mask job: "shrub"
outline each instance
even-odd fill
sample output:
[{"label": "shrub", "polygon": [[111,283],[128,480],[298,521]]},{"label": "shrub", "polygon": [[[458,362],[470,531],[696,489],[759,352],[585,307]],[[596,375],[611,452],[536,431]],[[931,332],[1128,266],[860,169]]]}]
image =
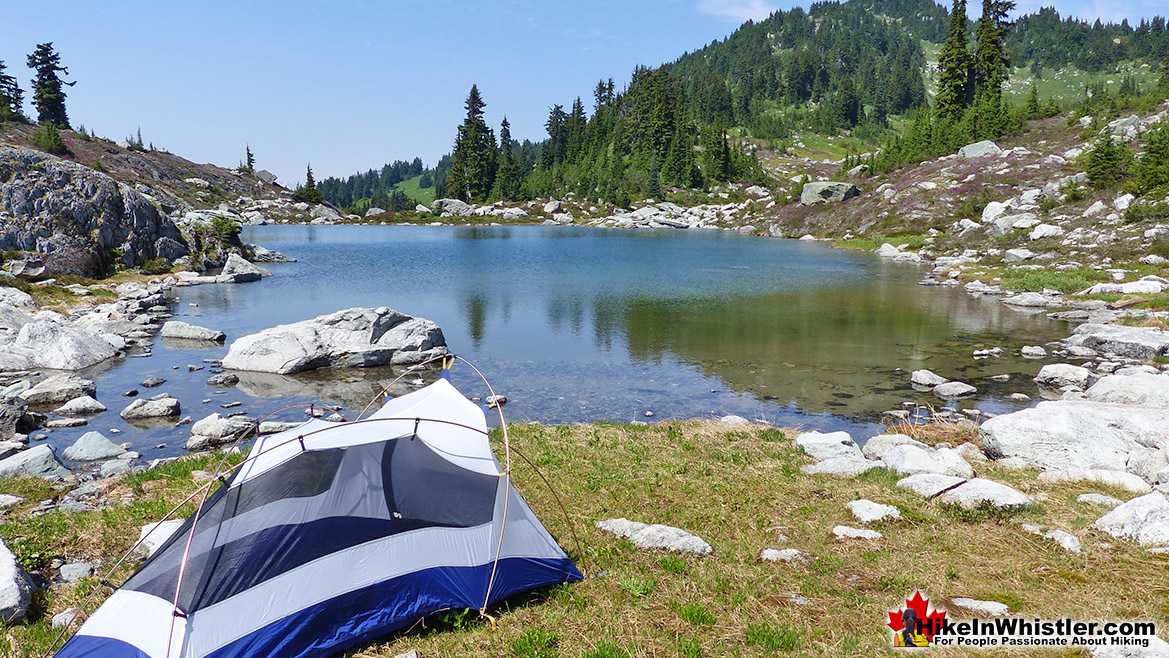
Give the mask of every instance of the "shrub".
[{"label": "shrub", "polygon": [[34,144],[38,149],[48,153],[59,155],[65,154],[68,150],[56,126],[51,123],[46,123],[36,130],[33,137]]},{"label": "shrub", "polygon": [[172,267],[170,262],[163,258],[154,258],[146,261],[140,269],[144,274],[155,275],[169,273]]},{"label": "shrub", "polygon": [[211,224],[213,229],[224,241],[233,242],[237,239],[241,229],[241,226],[236,221],[226,217],[218,216],[211,219]]},{"label": "shrub", "polygon": [[1087,154],[1086,170],[1089,181],[1096,187],[1109,187],[1118,183],[1122,177],[1126,175],[1131,155],[1126,144],[1114,142],[1111,136],[1105,135],[1096,140],[1092,149]]},{"label": "shrub", "polygon": [[1144,221],[1159,221],[1169,218],[1169,203],[1163,202],[1149,204],[1134,204],[1125,210],[1124,217],[1126,223],[1136,223]]},{"label": "shrub", "polygon": [[91,169],[96,170],[94,171],[104,172],[105,168],[103,164],[100,159],[95,159],[90,165]]}]

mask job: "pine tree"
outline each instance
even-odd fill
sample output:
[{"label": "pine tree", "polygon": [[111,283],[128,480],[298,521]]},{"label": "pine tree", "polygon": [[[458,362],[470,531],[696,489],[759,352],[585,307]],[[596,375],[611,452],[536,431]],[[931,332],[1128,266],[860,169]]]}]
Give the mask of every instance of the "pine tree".
[{"label": "pine tree", "polygon": [[954,0],[948,36],[941,48],[939,56],[939,66],[940,70],[936,102],[938,115],[945,120],[953,122],[960,118],[967,106],[967,86],[969,77],[970,59],[968,47],[966,0]]},{"label": "pine tree", "polygon": [[1162,66],[1162,70],[1157,87],[1159,96],[1162,98],[1169,98],[1169,51],[1167,51]]},{"label": "pine tree", "polygon": [[1037,87],[1033,82],[1032,82],[1027,103],[1025,110],[1027,118],[1038,118],[1041,112]]},{"label": "pine tree", "polygon": [[452,155],[451,168],[446,181],[446,190],[466,202],[476,202],[484,200],[493,188],[494,183],[496,156],[494,135],[483,120],[483,109],[485,105],[480,96],[477,85],[473,85],[465,102],[466,118],[459,127]]},{"label": "pine tree", "polygon": [[15,77],[5,73],[6,67],[4,62],[0,59],[0,123],[6,120],[23,119],[23,93]]},{"label": "pine tree", "polygon": [[255,162],[253,153],[250,149],[250,145],[246,145],[245,148],[246,152],[245,165],[246,171],[249,173],[254,173],[254,168]]},{"label": "pine tree", "polygon": [[501,123],[500,131],[499,154],[495,184],[492,197],[498,200],[513,201],[518,193],[520,178],[519,164],[514,153],[509,121],[505,116]]},{"label": "pine tree", "polygon": [[1159,198],[1169,192],[1169,125],[1162,122],[1159,126],[1147,134],[1144,152],[1133,167],[1133,176],[1136,181],[1138,193],[1142,196],[1154,198]]},{"label": "pine tree", "polygon": [[1002,88],[1009,72],[1010,63],[1005,43],[1005,32],[1007,13],[1016,7],[1012,0],[983,0],[983,14],[979,21],[977,35],[978,42],[973,59],[976,84],[975,119],[976,137],[1000,137],[1006,119],[1002,99]]},{"label": "pine tree", "polygon": [[297,201],[313,203],[320,203],[324,201],[322,193],[316,186],[315,181],[311,167],[309,163],[306,172],[306,180],[304,184],[297,187],[294,193],[294,197]]},{"label": "pine tree", "polygon": [[67,67],[61,66],[59,54],[54,51],[51,42],[38,44],[34,53],[27,57],[27,66],[37,72],[33,84],[33,103],[38,112],[38,121],[42,123],[51,123],[60,128],[70,128],[65,106],[66,94],[63,86],[73,86],[76,82],[63,82],[57,73],[68,74]]},{"label": "pine tree", "polygon": [[1087,177],[1094,187],[1109,187],[1117,183],[1125,173],[1127,163],[1130,155],[1126,146],[1115,143],[1110,135],[1104,135],[1097,139],[1088,155],[1088,161],[1086,169]]}]

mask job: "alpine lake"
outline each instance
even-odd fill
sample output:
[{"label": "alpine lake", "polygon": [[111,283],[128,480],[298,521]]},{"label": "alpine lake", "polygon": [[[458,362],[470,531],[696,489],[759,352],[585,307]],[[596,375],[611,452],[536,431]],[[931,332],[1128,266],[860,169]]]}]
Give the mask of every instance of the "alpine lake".
[{"label": "alpine lake", "polygon": [[[97,381],[99,398],[110,408],[85,427],[52,431],[47,440],[61,450],[86,431],[99,430],[116,442],[130,441],[145,459],[183,454],[190,427],[174,421],[131,425],[116,415],[131,401],[121,394],[135,388],[141,397],[166,392],[182,401],[182,414],[197,420],[214,412],[260,417],[295,402],[341,405],[350,419],[400,373],[390,368],[327,370],[293,376],[238,372],[240,384],[223,390],[207,386],[208,359],[222,359],[234,338],[355,306],[386,306],[437,322],[453,352],[475,364],[508,401],[504,409],[509,422],[660,421],[733,414],[786,427],[850,431],[859,443],[882,431],[882,413],[907,401],[1004,413],[1032,404],[1008,399],[1010,392],[1036,393],[1032,378],[1043,362],[1019,358],[1017,349],[1066,337],[1067,324],[1005,307],[997,297],[973,298],[959,288],[918,286],[926,268],[880,261],[873,253],[841,251],[813,242],[750,237],[724,231],[622,230],[575,227],[329,226],[248,226],[241,238],[294,257],[299,262],[265,265],[275,275],[254,283],[179,287],[173,318],[228,333],[226,345],[179,342],[156,338],[149,354],[127,357],[82,374]],[[910,371],[921,368],[977,386],[976,396],[949,403],[909,386]],[[468,397],[487,398],[488,389],[470,368],[458,362],[451,381]],[[436,373],[408,373],[392,392],[400,395]],[[972,351],[998,346],[1007,349],[1003,356],[975,360]],[[304,408],[288,408],[271,416],[279,420],[305,419]],[[158,388],[144,389],[140,383],[153,376],[168,380]],[[1006,382],[989,377],[1010,374]]]}]

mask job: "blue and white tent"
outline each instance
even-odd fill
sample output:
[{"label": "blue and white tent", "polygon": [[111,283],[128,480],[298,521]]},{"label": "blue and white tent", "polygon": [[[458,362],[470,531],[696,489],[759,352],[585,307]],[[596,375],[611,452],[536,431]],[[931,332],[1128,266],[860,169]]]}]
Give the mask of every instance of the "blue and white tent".
[{"label": "blue and white tent", "polygon": [[484,609],[513,594],[582,578],[579,571],[521,498],[490,449],[484,412],[443,378],[421,390],[389,401],[368,419],[344,423],[311,420],[298,428],[258,439],[245,462],[157,552],[84,623],[77,633],[55,654],[57,658],[265,658],[321,657],[413,625],[420,619],[445,609]]}]

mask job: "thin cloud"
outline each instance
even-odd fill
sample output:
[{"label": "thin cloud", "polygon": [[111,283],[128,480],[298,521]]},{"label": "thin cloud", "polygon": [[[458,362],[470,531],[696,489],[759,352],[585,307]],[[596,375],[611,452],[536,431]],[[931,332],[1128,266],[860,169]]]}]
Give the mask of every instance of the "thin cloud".
[{"label": "thin cloud", "polygon": [[759,21],[767,18],[770,14],[778,9],[765,0],[699,0],[698,9],[703,13],[743,22],[747,20]]}]

